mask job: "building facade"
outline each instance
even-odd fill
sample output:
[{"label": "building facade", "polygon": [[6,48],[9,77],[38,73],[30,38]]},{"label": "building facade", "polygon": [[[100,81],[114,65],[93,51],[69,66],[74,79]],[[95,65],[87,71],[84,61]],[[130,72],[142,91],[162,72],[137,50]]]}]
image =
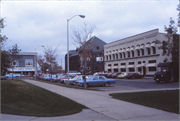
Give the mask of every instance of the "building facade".
[{"label": "building facade", "polygon": [[35,52],[21,52],[18,54],[19,58],[19,59],[13,62],[12,64],[14,67],[12,71],[12,68],[8,68],[8,73],[13,73],[11,72],[18,74],[20,74],[25,76],[29,75],[27,76],[31,76],[35,74],[35,69],[36,71],[35,67],[36,61],[36,57],[37,53]]},{"label": "building facade", "polygon": [[[91,41],[93,44],[91,48],[88,49],[91,51],[91,57],[86,58],[86,72],[93,72],[91,73],[97,72],[104,71],[104,46],[106,43],[100,39],[95,36],[94,36],[89,40],[87,41]],[[69,51],[69,71],[72,72],[82,72],[83,64],[84,61],[80,52],[79,53],[77,48],[76,50],[73,50]],[[65,56],[65,72],[67,72],[67,53]]]},{"label": "building facade", "polygon": [[164,37],[165,33],[159,33],[159,29],[155,29],[150,31],[149,31],[119,40],[114,42],[109,43],[105,45],[104,46],[105,67],[105,71],[112,72],[136,72],[145,75],[152,75],[156,72],[158,63],[163,62],[164,62],[165,58],[167,58],[167,61],[171,61],[171,56],[163,56],[162,53],[163,50],[159,49],[160,44],[156,44],[155,41],[158,40],[163,42],[164,41],[168,39]]}]

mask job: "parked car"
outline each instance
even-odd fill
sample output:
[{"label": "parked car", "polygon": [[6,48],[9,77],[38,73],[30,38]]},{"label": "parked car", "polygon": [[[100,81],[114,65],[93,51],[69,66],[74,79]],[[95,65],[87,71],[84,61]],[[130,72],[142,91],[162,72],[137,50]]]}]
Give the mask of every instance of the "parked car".
[{"label": "parked car", "polygon": [[122,72],[121,74],[116,77],[117,78],[121,79],[126,77],[128,74],[127,72]]},{"label": "parked car", "polygon": [[[69,81],[71,85],[75,85],[75,82],[81,80],[83,80],[83,76],[85,75],[77,75],[73,78],[69,79]],[[68,79],[65,79],[64,82],[66,85],[68,83]],[[87,79],[89,75],[87,75],[86,78]]]},{"label": "parked car", "polygon": [[17,79],[18,78],[22,76],[19,74],[11,74],[13,73],[5,75],[5,78],[12,78],[12,76]]},{"label": "parked car", "polygon": [[[88,76],[87,80],[86,78],[86,83],[87,87],[90,86],[96,86],[94,85],[99,86],[110,86],[111,84],[115,84],[115,80],[113,79],[108,79],[104,76]],[[76,81],[75,84],[79,86],[84,86],[84,80],[78,80],[80,81]]]},{"label": "parked car", "polygon": [[5,76],[1,76],[1,80],[6,80]]},{"label": "parked car", "polygon": [[119,74],[120,76],[121,72],[116,72],[118,73],[113,73],[111,76],[111,78],[116,78]]},{"label": "parked car", "polygon": [[109,78],[111,78],[111,75],[114,73],[108,73],[106,77]]},{"label": "parked car", "polygon": [[124,78],[129,79],[142,78],[145,76],[143,75],[141,75],[137,73],[128,73],[128,75]]}]

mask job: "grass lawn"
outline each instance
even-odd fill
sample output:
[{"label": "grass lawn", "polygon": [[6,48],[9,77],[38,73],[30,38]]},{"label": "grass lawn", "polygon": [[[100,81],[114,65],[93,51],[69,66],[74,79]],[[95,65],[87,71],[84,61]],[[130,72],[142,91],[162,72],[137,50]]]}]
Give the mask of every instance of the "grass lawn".
[{"label": "grass lawn", "polygon": [[33,85],[23,81],[19,80],[1,80],[1,113],[6,114],[24,115],[29,116],[47,117],[56,116],[61,116],[73,114],[83,111],[81,110],[86,108],[86,107],[78,103],[67,98],[39,87]]},{"label": "grass lawn", "polygon": [[179,114],[179,90],[167,90],[165,91],[155,91],[143,92],[127,93],[118,93],[110,94],[113,98],[138,104],[154,108],[158,109],[175,113]]}]

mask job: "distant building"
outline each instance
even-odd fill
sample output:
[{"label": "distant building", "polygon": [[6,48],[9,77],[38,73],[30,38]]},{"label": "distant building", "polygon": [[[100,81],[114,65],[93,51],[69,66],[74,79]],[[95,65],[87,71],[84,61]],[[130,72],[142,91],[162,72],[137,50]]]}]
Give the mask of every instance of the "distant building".
[{"label": "distant building", "polygon": [[168,61],[171,61],[172,56],[163,56],[162,54],[163,50],[159,49],[160,44],[156,44],[155,41],[157,40],[164,41],[168,39],[164,37],[165,33],[159,33],[159,29],[155,29],[150,31],[149,31],[139,34],[112,42],[105,45],[104,46],[105,66],[105,71],[112,72],[137,72],[146,75],[152,75],[156,72],[158,63],[163,62],[167,57]]},{"label": "distant building", "polygon": [[[100,39],[95,36],[94,36],[89,40],[87,40],[93,42],[93,44],[91,48],[90,47],[91,52],[91,56],[90,58],[86,58],[86,72],[94,72],[92,73],[97,72],[104,71],[104,46],[106,43]],[[82,62],[83,60],[81,55],[78,51],[78,48],[77,50],[73,50],[69,51],[69,70],[70,72],[74,72],[76,71],[81,72],[82,70],[82,66],[83,68]],[[65,69],[66,71],[64,72],[67,72],[67,63],[66,59],[67,57],[67,53],[65,56]]]},{"label": "distant building", "polygon": [[19,60],[14,61],[12,64],[13,66],[14,64],[13,72],[12,69],[13,68],[8,68],[8,73],[13,73],[11,72],[18,74],[25,75],[25,76],[27,75],[31,76],[35,74],[35,58],[37,54],[36,52],[21,52],[17,55],[19,56]]}]

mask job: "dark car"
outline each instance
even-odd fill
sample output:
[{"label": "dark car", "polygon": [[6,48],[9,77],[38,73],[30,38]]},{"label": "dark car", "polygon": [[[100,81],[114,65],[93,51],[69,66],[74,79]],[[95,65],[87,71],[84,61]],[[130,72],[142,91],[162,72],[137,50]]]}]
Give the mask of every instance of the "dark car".
[{"label": "dark car", "polygon": [[108,73],[106,77],[109,78],[111,78],[111,75],[114,73]]},{"label": "dark car", "polygon": [[113,73],[111,76],[111,78],[116,78],[119,74],[120,76],[121,72],[116,72],[118,73]]},{"label": "dark car", "polygon": [[128,73],[128,75],[124,78],[129,79],[142,78],[145,76],[143,75],[141,75],[137,73]]}]

